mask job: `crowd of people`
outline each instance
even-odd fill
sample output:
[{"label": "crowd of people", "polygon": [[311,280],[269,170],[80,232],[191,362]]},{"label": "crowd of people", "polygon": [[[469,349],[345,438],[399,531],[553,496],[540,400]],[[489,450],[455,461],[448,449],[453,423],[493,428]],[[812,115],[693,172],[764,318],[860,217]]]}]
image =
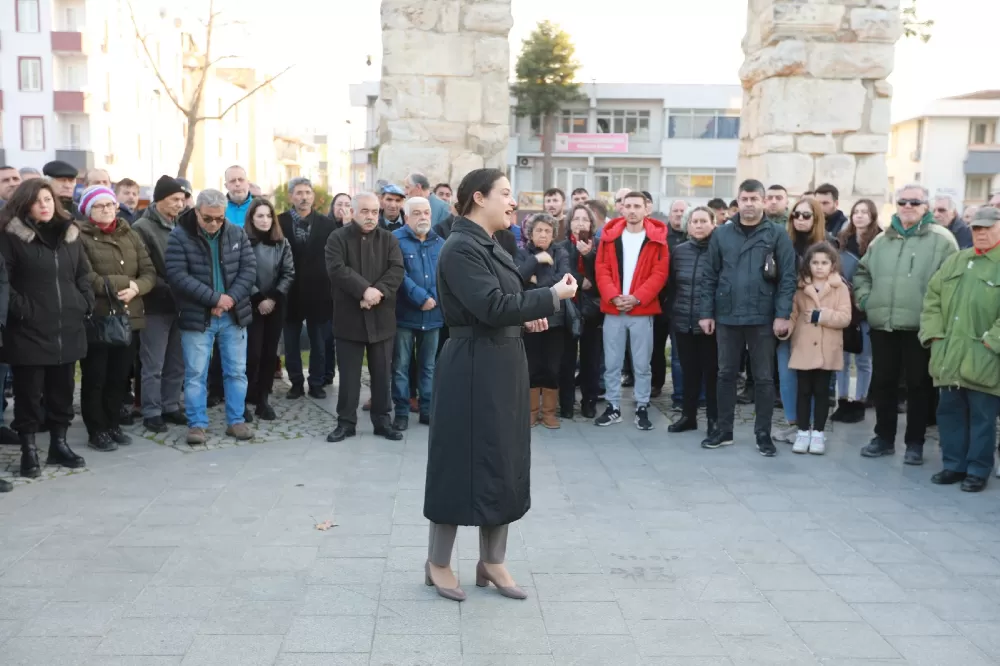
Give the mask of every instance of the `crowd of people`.
[{"label": "crowd of people", "polygon": [[[875,203],[864,198],[842,213],[837,188],[826,183],[791,203],[784,187],[746,180],[731,203],[716,198],[703,207],[673,200],[666,215],[655,214],[650,193],[621,189],[611,208],[582,189],[545,191],[542,212],[518,221],[512,208],[487,240],[497,260],[515,271],[524,292],[552,292],[556,308],[523,331],[531,425],[554,429],[578,414],[603,428],[623,421],[622,387],[633,387],[635,428],[653,430],[649,402],[663,393],[670,363],[673,405],[679,413],[667,430],[674,433],[698,430],[700,406],[705,407],[704,449],[732,445],[736,403],[754,403],[756,447],[763,456],[776,456],[775,439],[790,443],[794,453],[824,454],[826,421],[859,422],[875,407],[875,436],[860,452],[870,458],[894,454],[898,415],[905,403],[904,463],[921,465],[927,425],[940,422],[944,469],[931,479],[936,483],[962,483],[962,490],[982,491],[993,468],[996,423],[1000,408],[1000,194],[980,210],[960,210],[956,201],[911,184],[896,192],[896,214],[883,226]],[[21,475],[32,479],[41,473],[36,434],[49,432],[48,464],[76,468],[86,464],[66,441],[79,362],[82,416],[91,450],[108,453],[131,442],[124,430],[136,409],[146,430],[162,434],[172,425],[186,426],[190,446],[206,443],[210,407],[224,402],[226,435],[244,441],[255,436],[248,423],[278,418],[272,404],[274,378],[281,375],[281,346],[290,387],[283,399],[322,398],[340,372],[333,443],[357,435],[359,406],[370,413],[375,435],[400,441],[412,415],[429,426],[444,389],[435,365],[462,312],[451,312],[440,290],[442,250],[465,218],[450,187],[413,172],[400,184],[379,181],[378,192],[334,195],[328,210],[317,210],[315,189],[305,177],[288,182],[289,209],[279,213],[236,165],[224,172],[225,192],[207,189],[195,194],[185,180],[162,176],[140,212],[138,184],[97,169],[85,173],[79,196],[77,169],[56,160],[37,173],[0,166],[0,317],[4,321],[0,378],[10,373],[14,400],[12,428],[0,430],[0,440],[21,445]],[[362,365],[368,364],[372,399],[361,405]],[[772,414],[782,408],[787,426],[772,436]],[[309,342],[308,368],[301,359],[303,331]],[[461,335],[476,338],[475,328],[463,325]]]}]

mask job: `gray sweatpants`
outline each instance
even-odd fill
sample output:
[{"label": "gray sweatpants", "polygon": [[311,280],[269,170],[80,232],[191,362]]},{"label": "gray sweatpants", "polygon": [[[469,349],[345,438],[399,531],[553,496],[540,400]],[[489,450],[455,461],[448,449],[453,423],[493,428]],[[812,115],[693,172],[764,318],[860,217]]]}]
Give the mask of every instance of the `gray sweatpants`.
[{"label": "gray sweatpants", "polygon": [[607,403],[618,409],[621,409],[621,376],[627,341],[630,347],[635,382],[634,397],[638,406],[645,406],[649,404],[651,389],[651,361],[654,335],[653,316],[606,315],[603,324],[603,340],[604,348],[606,397]]},{"label": "gray sweatpants", "polygon": [[164,413],[177,411],[180,407],[180,399],[185,377],[185,366],[178,323],[176,314],[145,314],[145,327],[141,332],[140,356],[142,368],[141,380],[142,386],[142,402],[141,411],[144,419],[160,416]]}]

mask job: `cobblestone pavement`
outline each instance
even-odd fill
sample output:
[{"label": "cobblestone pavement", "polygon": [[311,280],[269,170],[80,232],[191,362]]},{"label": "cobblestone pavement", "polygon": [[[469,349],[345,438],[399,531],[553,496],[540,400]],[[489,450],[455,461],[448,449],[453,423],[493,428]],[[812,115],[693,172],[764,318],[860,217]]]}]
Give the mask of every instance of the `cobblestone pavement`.
[{"label": "cobblestone pavement", "polygon": [[[101,454],[79,447],[90,465],[85,472],[23,485],[0,497],[0,663],[5,666],[384,665],[684,665],[965,666],[1000,663],[1000,509],[995,486],[977,496],[927,482],[940,457],[936,444],[928,443],[924,468],[903,467],[900,456],[866,461],[857,452],[870,435],[870,422],[830,430],[827,456],[794,456],[785,444],[774,459],[764,459],[753,449],[749,408],[741,408],[736,445],[712,452],[698,447],[701,434],[667,435],[667,415],[655,413],[653,432],[639,432],[629,422],[601,430],[579,419],[558,430],[533,432],[532,511],[511,529],[507,564],[530,598],[514,602],[473,584],[478,537],[471,527],[460,530],[454,563],[469,597],[464,604],[444,601],[422,584],[428,527],[421,513],[428,430],[415,422],[402,443],[374,439],[363,415],[360,436],[340,444],[327,444],[334,395],[324,401],[274,401],[286,418],[260,427],[257,441],[243,446],[209,446],[193,452],[177,441],[183,428],[159,441],[140,438],[115,453]],[[328,519],[337,525],[325,532],[314,527]]]}]

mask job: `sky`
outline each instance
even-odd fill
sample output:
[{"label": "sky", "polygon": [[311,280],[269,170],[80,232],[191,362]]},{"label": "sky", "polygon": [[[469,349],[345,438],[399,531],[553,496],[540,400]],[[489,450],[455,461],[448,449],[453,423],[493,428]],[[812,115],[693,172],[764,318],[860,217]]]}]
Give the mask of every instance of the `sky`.
[{"label": "sky", "polygon": [[[739,84],[738,71],[744,58],[740,44],[746,27],[747,0],[616,0],[612,2],[582,2],[578,0],[512,0],[514,23],[510,36],[513,62],[524,38],[540,20],[552,20],[571,35],[581,67],[578,80],[608,82]],[[258,67],[280,68],[290,63],[296,66],[276,84],[282,98],[281,112],[290,126],[306,126],[329,133],[332,146],[347,146],[347,120],[363,132],[364,112],[349,107],[348,84],[379,79],[381,68],[380,0],[332,0],[328,2],[241,0],[215,0],[229,4],[249,22],[251,38],[240,40],[241,48]],[[913,115],[931,99],[986,89],[1000,89],[1000,68],[995,68],[995,26],[1000,23],[1000,0],[918,0],[921,16],[936,21],[930,43],[902,39],[897,46],[895,71],[890,79],[894,88],[893,117]],[[185,0],[203,5],[206,0]]]}]

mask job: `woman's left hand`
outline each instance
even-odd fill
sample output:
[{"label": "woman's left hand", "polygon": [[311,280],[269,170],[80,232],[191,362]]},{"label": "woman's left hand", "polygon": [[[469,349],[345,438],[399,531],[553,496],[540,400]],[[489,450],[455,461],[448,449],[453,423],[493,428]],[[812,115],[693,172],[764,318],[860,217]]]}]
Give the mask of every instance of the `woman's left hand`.
[{"label": "woman's left hand", "polygon": [[[138,295],[138,289],[131,286],[118,292],[117,296],[120,301],[127,304],[134,298]],[[135,283],[130,283],[133,285]]]},{"label": "woman's left hand", "polygon": [[546,318],[525,322],[525,327],[528,331],[533,333],[542,332],[548,330],[549,326],[547,317]]}]

